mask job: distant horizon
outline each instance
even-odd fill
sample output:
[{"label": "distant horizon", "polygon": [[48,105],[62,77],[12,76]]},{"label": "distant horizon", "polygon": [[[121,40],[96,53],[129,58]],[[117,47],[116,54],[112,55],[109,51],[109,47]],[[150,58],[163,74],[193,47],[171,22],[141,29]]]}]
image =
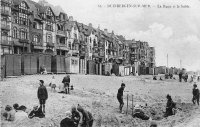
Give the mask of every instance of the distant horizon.
[{"label": "distant horizon", "polygon": [[[167,64],[166,55],[169,54],[169,62],[168,66],[176,67],[180,67],[180,60],[182,60],[182,66],[188,70],[195,71],[200,69],[200,60],[198,55],[200,55],[200,23],[200,14],[199,16],[200,8],[200,1],[198,0],[189,1],[173,0],[156,0],[152,1],[146,0],[141,1],[133,0],[132,1],[128,0],[87,0],[75,0],[71,1],[67,0],[45,0],[49,3],[55,6],[60,6],[65,12],[69,16],[73,16],[75,20],[82,23],[87,25],[92,22],[94,28],[101,27],[99,28],[103,30],[105,27],[110,32],[113,30],[115,34],[119,35],[123,35],[128,40],[134,39],[148,42],[150,46],[155,47],[156,61],[156,66],[166,66]],[[107,7],[108,5],[112,5],[114,4],[120,4],[145,5],[150,5],[150,8],[139,8],[134,7],[126,8],[115,8]],[[172,8],[158,8],[161,6],[167,6]],[[180,8],[181,6],[187,8]],[[34,0],[34,1],[38,2],[38,0]]]}]

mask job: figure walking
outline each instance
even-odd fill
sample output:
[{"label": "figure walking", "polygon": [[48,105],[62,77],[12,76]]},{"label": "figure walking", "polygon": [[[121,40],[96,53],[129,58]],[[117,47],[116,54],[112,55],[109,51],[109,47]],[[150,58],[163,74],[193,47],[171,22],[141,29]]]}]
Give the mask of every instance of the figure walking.
[{"label": "figure walking", "polygon": [[192,100],[193,104],[195,104],[195,100],[199,106],[199,89],[197,87],[196,81],[193,86],[194,87],[193,90],[193,96]]},{"label": "figure walking", "polygon": [[123,93],[125,88],[125,84],[123,83],[122,83],[120,88],[118,89],[117,98],[119,102],[120,105],[119,106],[120,113],[122,113],[122,109],[124,104],[123,99]]},{"label": "figure walking", "polygon": [[71,76],[67,75],[63,78],[62,82],[64,85],[65,90],[66,94],[67,94],[71,93],[69,92],[70,88],[69,90],[70,82],[70,77]]}]

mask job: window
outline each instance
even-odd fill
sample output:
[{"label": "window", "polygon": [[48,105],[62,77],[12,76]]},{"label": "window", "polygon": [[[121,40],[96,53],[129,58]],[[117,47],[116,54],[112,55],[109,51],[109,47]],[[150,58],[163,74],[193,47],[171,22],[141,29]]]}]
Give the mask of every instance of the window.
[{"label": "window", "polygon": [[71,64],[73,65],[77,65],[78,63],[78,61],[77,60],[73,60],[72,58]]},{"label": "window", "polygon": [[13,34],[13,38],[17,38],[17,28],[15,26],[13,29],[12,36]]},{"label": "window", "polygon": [[91,42],[91,36],[90,38],[90,44]]},{"label": "window", "polygon": [[74,38],[77,39],[77,35],[78,34],[74,33]]},{"label": "window", "polygon": [[25,29],[20,29],[20,33],[18,34],[20,34],[20,38],[23,39],[27,39],[27,30]]},{"label": "window", "polygon": [[106,49],[106,55],[108,55],[108,49]]},{"label": "window", "polygon": [[35,22],[33,22],[33,28],[37,29],[37,23]]},{"label": "window", "polygon": [[38,43],[39,41],[39,36],[38,35],[34,35],[33,39],[33,43],[34,42]]},{"label": "window", "polygon": [[53,31],[53,23],[49,21],[46,21],[46,30],[51,31]]},{"label": "window", "polygon": [[52,16],[53,15],[50,8],[49,8],[46,13],[47,15]]},{"label": "window", "polygon": [[46,40],[48,43],[52,43],[52,35],[51,34],[47,34],[46,36]]},{"label": "window", "polygon": [[68,43],[68,47],[71,51],[71,42]]},{"label": "window", "polygon": [[57,24],[57,30],[61,30],[61,28],[59,24]]},{"label": "window", "polygon": [[90,53],[92,53],[92,47],[90,45]]}]

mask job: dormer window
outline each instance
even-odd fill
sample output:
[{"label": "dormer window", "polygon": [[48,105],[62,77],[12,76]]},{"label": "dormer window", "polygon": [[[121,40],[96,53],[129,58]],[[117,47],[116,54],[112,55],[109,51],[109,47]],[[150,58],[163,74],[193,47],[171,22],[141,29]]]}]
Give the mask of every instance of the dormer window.
[{"label": "dormer window", "polygon": [[50,9],[50,7],[47,11],[46,15],[52,16],[53,15]]}]

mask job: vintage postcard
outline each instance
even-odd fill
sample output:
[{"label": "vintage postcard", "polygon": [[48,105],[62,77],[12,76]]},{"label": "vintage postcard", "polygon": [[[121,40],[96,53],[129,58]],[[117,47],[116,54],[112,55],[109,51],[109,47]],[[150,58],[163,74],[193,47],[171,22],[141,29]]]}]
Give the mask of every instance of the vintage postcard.
[{"label": "vintage postcard", "polygon": [[200,83],[200,13],[200,0],[0,0],[0,16],[1,20],[0,27],[0,53],[1,79],[0,83],[1,105],[1,120],[0,122],[2,127],[195,127],[200,127],[199,93]]}]

